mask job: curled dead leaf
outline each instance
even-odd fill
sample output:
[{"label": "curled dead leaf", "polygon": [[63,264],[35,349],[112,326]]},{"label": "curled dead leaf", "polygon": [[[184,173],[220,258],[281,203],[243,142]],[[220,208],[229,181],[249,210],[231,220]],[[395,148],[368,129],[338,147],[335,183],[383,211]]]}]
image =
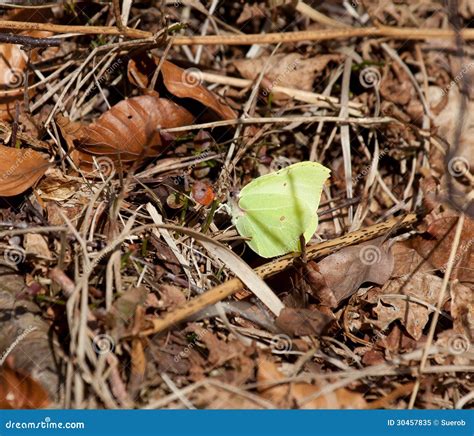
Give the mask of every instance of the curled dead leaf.
[{"label": "curled dead leaf", "polygon": [[196,100],[212,110],[222,119],[232,119],[236,118],[235,112],[227,105],[220,102],[215,94],[202,85],[203,80],[201,71],[196,68],[191,68],[184,70],[170,62],[164,61],[161,71],[164,83],[169,92],[178,97],[183,98],[190,98]]},{"label": "curled dead leaf", "polygon": [[7,121],[12,120],[15,112],[15,101],[19,101],[23,93],[23,87],[25,79],[26,61],[22,54],[20,46],[12,44],[0,44],[0,119]]},{"label": "curled dead leaf", "polygon": [[331,307],[335,307],[342,301],[358,290],[362,283],[369,282],[381,285],[385,284],[392,274],[394,263],[393,257],[388,242],[382,242],[385,238],[381,237],[365,243],[345,248],[327,257],[316,263],[311,261],[308,265],[308,273],[307,280],[314,294],[325,304]]},{"label": "curled dead leaf", "polygon": [[121,101],[99,117],[95,122],[85,126],[58,116],[57,121],[65,138],[69,145],[75,147],[79,153],[74,156],[86,164],[93,166],[93,156],[105,156],[116,162],[130,163],[142,158],[155,156],[161,151],[162,145],[159,129],[176,127],[191,124],[194,118],[188,111],[170,100],[160,98],[154,95],[144,95]]},{"label": "curled dead leaf", "polygon": [[20,194],[36,184],[46,171],[48,167],[48,161],[39,153],[30,149],[20,149],[8,147],[0,145],[0,196],[14,196]]},{"label": "curled dead leaf", "polygon": [[[23,105],[23,99],[27,78],[26,74],[28,57],[20,45],[14,44],[0,44],[0,120],[11,121],[15,115],[15,104]],[[26,31],[19,34],[34,37],[46,37],[52,35],[52,32],[40,31]],[[36,61],[40,58],[38,49],[32,49],[29,55],[31,61]],[[42,60],[46,59],[52,55],[57,48],[50,48],[41,56]],[[27,92],[30,97],[34,95],[35,90],[30,87]]]},{"label": "curled dead leaf", "polygon": [[[168,92],[179,98],[195,100],[210,110],[221,119],[232,119],[236,118],[236,114],[226,103],[221,103],[216,95],[202,84],[203,80],[202,73],[198,68],[189,68],[185,70],[166,60],[162,64],[160,71],[164,85]],[[142,89],[150,85],[150,80],[160,61],[159,57],[151,59],[147,57],[141,56],[133,59],[129,62],[128,69],[128,76],[130,81]]]}]

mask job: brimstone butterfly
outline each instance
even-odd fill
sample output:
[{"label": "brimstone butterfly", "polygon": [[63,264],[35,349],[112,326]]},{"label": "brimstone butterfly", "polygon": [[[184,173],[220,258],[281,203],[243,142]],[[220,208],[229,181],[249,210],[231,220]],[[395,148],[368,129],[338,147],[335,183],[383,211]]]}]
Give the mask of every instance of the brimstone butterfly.
[{"label": "brimstone butterfly", "polygon": [[330,170],[319,163],[311,162],[301,162],[289,166],[278,171],[257,178],[248,184],[241,190],[237,201],[233,201],[232,208],[233,222],[241,236],[249,238],[246,242],[256,253],[265,258],[274,257],[288,253],[301,251],[300,242],[301,234],[307,242],[315,233],[318,223],[317,211],[324,182],[329,178]]}]

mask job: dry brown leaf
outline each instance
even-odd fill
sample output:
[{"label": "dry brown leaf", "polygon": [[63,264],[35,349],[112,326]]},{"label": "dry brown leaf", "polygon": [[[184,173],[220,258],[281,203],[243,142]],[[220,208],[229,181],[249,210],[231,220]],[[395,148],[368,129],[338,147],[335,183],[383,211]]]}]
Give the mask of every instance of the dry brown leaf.
[{"label": "dry brown leaf", "polygon": [[450,289],[451,299],[451,307],[450,311],[453,318],[453,330],[460,334],[464,334],[469,337],[474,339],[474,289],[472,285],[470,287],[459,285],[460,286],[455,286]]},{"label": "dry brown leaf", "polygon": [[[373,309],[379,319],[373,323],[383,330],[396,320],[399,320],[405,327],[407,331],[414,339],[418,340],[422,337],[423,331],[428,321],[429,317],[437,303],[443,280],[438,277],[428,273],[415,273],[407,277],[402,277],[392,280],[383,287],[379,296],[377,306]],[[452,292],[460,292],[465,287],[459,283],[452,284]],[[408,302],[407,297],[413,297],[415,298]],[[450,297],[446,294],[445,301]]]},{"label": "dry brown leaf", "polygon": [[[196,68],[183,69],[168,61],[164,61],[160,71],[164,86],[168,92],[182,99],[193,99],[212,111],[214,116],[210,117],[205,113],[200,112],[196,114],[201,120],[205,121],[216,118],[223,119],[234,119],[237,115],[227,104],[221,103],[215,94],[202,85],[201,71]],[[128,63],[128,77],[130,82],[141,88],[149,87],[151,78],[156,70],[160,59],[156,58],[151,59],[144,56],[137,56]],[[166,93],[164,89],[160,88],[161,83],[159,81],[156,88],[162,90]]]},{"label": "dry brown leaf", "polygon": [[278,408],[292,408],[292,399],[289,394],[292,387],[288,384],[280,384],[270,387],[266,385],[284,379],[284,376],[280,372],[275,364],[269,360],[261,357],[258,361],[257,381],[259,385],[258,390],[264,398],[272,402]]},{"label": "dry brown leaf", "polygon": [[201,84],[202,80],[198,69],[192,68],[185,70],[165,60],[161,69],[164,85],[170,93],[180,98],[189,98],[199,102],[211,110],[222,119],[236,119],[236,113],[226,104],[221,103],[213,92],[210,91]]},{"label": "dry brown leaf", "polygon": [[41,385],[29,376],[20,373],[4,365],[0,370],[0,409],[35,409],[44,408],[48,406],[50,402],[47,393]]},{"label": "dry brown leaf", "polygon": [[392,247],[392,252],[394,259],[394,269],[392,273],[392,277],[399,277],[408,275],[416,271],[419,272],[423,272],[432,271],[432,269],[428,263],[421,257],[415,249],[411,248],[404,242],[397,242]]},{"label": "dry brown leaf", "polygon": [[[144,341],[140,338],[134,338],[132,341],[132,347],[130,355],[131,357],[131,368],[128,389],[135,397],[143,382],[145,376],[147,363],[144,347]],[[136,331],[138,327],[143,321],[145,310],[142,306],[137,306],[135,313],[133,330]]]},{"label": "dry brown leaf", "polygon": [[[459,109],[461,106],[463,97],[458,88],[458,84],[452,85],[450,83],[449,88],[444,90],[448,96],[448,103],[444,108],[437,116],[434,120],[434,124],[438,130],[438,134],[444,138],[450,144],[456,144],[456,132],[459,122]],[[467,106],[464,112],[464,118],[456,157],[458,160],[458,165],[461,171],[470,169],[471,173],[474,166],[474,154],[472,150],[472,138],[474,134],[474,101],[470,99],[466,102]],[[453,169],[456,170],[456,168],[453,163]],[[453,171],[455,175],[457,171]]]},{"label": "dry brown leaf", "polygon": [[317,310],[284,307],[275,322],[277,326],[287,334],[291,336],[322,335],[321,334],[333,318]]},{"label": "dry brown leaf", "polygon": [[382,338],[375,343],[393,353],[400,353],[414,350],[418,345],[417,341],[412,338],[406,334],[404,330],[399,326],[395,324],[390,332],[387,336]]},{"label": "dry brown leaf", "polygon": [[[14,119],[16,110],[15,106],[17,102],[21,110],[24,103],[24,95],[27,65],[27,55],[20,45],[12,44],[0,44],[0,120],[9,121]],[[44,38],[52,35],[52,32],[40,31],[26,31],[19,34],[33,37]],[[51,47],[41,53],[41,60],[49,59],[58,49],[57,47]],[[39,49],[32,49],[29,55],[32,62],[39,60]],[[28,94],[30,97],[34,95],[35,89],[29,89]]]},{"label": "dry brown leaf", "polygon": [[30,149],[20,149],[8,147],[0,145],[0,196],[14,196],[20,194],[36,184],[46,171],[48,167],[48,161],[44,159],[40,153]]},{"label": "dry brown leaf", "polygon": [[391,276],[394,265],[394,260],[388,242],[383,242],[385,238],[381,237],[365,243],[345,248],[317,262],[309,262],[308,267],[309,273],[307,277],[307,281],[315,295],[321,299],[322,303],[334,307],[357,291],[363,283],[368,282],[383,285]]},{"label": "dry brown leaf", "polygon": [[57,401],[58,393],[57,386],[63,374],[57,364],[56,358],[59,348],[55,334],[50,325],[37,315],[39,308],[27,292],[23,277],[11,268],[0,264],[0,314],[0,350],[7,350],[16,339],[18,343],[8,355],[9,366],[20,373],[29,376],[42,385],[52,400]]},{"label": "dry brown leaf", "polygon": [[147,288],[141,287],[131,287],[118,298],[115,301],[112,307],[112,313],[117,317],[117,321],[121,324],[128,324],[133,317],[135,313],[137,306],[140,306],[144,304],[147,298],[148,292]]},{"label": "dry brown leaf", "polygon": [[258,389],[263,397],[274,403],[277,406],[283,408],[289,408],[296,404],[300,409],[367,409],[367,403],[361,394],[352,392],[347,389],[343,388],[338,389],[328,394],[324,394],[309,401],[303,402],[306,398],[320,391],[321,387],[306,383],[299,383],[283,384],[270,387],[266,387],[265,384],[276,382],[285,378],[274,363],[264,358],[260,358],[258,365],[257,381],[261,385]]},{"label": "dry brown leaf", "polygon": [[15,110],[15,101],[19,101],[24,91],[23,87],[26,67],[26,60],[23,56],[19,45],[9,44],[0,44],[0,120],[10,121],[14,118]]},{"label": "dry brown leaf", "polygon": [[59,201],[63,201],[68,199],[73,196],[77,192],[81,185],[78,180],[68,176],[58,169],[50,169],[43,179],[38,183],[37,190],[38,195],[42,200]]},{"label": "dry brown leaf", "polygon": [[186,303],[186,298],[185,294],[182,289],[176,286],[171,285],[167,284],[163,284],[159,286],[160,300],[160,308],[167,310],[171,310],[177,307],[181,306]]},{"label": "dry brown leaf", "polygon": [[62,117],[58,117],[57,121],[69,145],[75,146],[81,152],[80,157],[90,164],[94,163],[91,156],[105,156],[115,161],[132,162],[140,158],[157,156],[161,150],[162,144],[159,129],[171,128],[191,124],[194,118],[186,109],[169,100],[150,95],[137,96],[120,102],[104,113],[93,123],[87,126],[74,122],[70,122]]},{"label": "dry brown leaf", "polygon": [[380,85],[380,92],[384,99],[399,105],[406,105],[412,101],[415,91],[409,77],[402,67],[395,63],[391,63],[391,69],[382,79]]},{"label": "dry brown leaf", "polygon": [[27,233],[24,238],[24,246],[26,254],[32,254],[39,257],[46,258],[52,258],[46,239],[43,235],[39,234]]},{"label": "dry brown leaf", "polygon": [[325,69],[329,62],[333,61],[337,62],[341,60],[342,56],[338,54],[327,54],[309,58],[305,58],[301,55],[297,53],[292,53],[288,54],[279,54],[272,56],[263,56],[257,59],[252,59],[236,60],[233,63],[241,75],[245,78],[250,80],[254,80],[258,77],[262,70],[266,67],[265,76],[270,83],[264,87],[269,94],[275,86],[281,86],[308,91],[312,91],[315,77]]},{"label": "dry brown leaf", "polygon": [[[447,217],[435,218],[430,221],[426,230],[427,235],[421,235],[412,239],[411,244],[424,259],[434,268],[443,272],[446,270],[448,260],[455,232],[455,225],[458,218],[455,216],[445,216]],[[474,220],[466,217],[462,231],[461,238],[454,261],[454,267],[451,276],[452,279],[456,278],[462,282],[474,283],[474,270],[472,266],[474,263]]]}]

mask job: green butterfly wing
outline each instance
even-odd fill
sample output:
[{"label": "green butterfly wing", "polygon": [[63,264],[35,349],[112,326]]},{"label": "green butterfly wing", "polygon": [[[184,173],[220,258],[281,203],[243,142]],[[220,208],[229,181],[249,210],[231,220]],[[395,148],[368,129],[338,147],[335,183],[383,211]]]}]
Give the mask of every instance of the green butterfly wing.
[{"label": "green butterfly wing", "polygon": [[251,239],[246,242],[251,248],[261,256],[266,258],[273,257],[287,253],[301,251],[300,242],[300,235],[304,235],[306,241],[310,239],[316,230],[318,223],[317,210],[319,205],[323,184],[330,174],[330,170],[320,164],[313,162],[301,162],[282,169],[276,172],[259,177],[244,187],[240,192],[238,205],[233,207],[233,217],[234,223],[240,235]]}]

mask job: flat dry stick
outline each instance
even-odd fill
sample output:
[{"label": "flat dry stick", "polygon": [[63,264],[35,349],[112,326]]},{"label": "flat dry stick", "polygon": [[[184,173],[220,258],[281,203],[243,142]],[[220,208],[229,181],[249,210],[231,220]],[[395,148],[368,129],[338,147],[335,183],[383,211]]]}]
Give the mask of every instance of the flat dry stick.
[{"label": "flat dry stick", "polygon": [[[218,44],[227,45],[242,45],[265,44],[290,43],[306,41],[315,41],[339,39],[346,39],[354,37],[388,37],[393,39],[410,40],[418,40],[442,38],[455,38],[456,32],[450,29],[420,28],[397,28],[385,26],[378,27],[334,29],[327,29],[304,31],[258,34],[230,35],[214,35],[183,37],[185,36],[176,37],[173,43],[175,45],[190,45],[201,44],[214,45]],[[474,40],[474,29],[463,29],[460,33],[461,38],[465,40]]]},{"label": "flat dry stick", "polygon": [[25,30],[37,30],[48,31],[56,33],[68,33],[91,34],[118,35],[122,35],[126,34],[126,36],[134,38],[147,38],[155,36],[150,32],[129,28],[122,32],[115,26],[81,26],[65,25],[46,23],[27,22],[0,20],[0,29]]},{"label": "flat dry stick", "polygon": [[[210,305],[217,303],[241,290],[244,286],[242,282],[237,278],[233,278],[218,286],[213,288],[202,294],[161,318],[151,320],[151,327],[141,332],[139,336],[147,336],[161,332],[166,330]],[[332,253],[344,247],[370,240],[385,234],[396,227],[405,227],[417,221],[417,214],[408,214],[403,219],[397,218],[393,218],[383,223],[376,224],[360,230],[352,232],[335,239],[321,243],[314,244],[306,248],[306,255],[308,260]],[[255,271],[262,279],[276,274],[286,269],[293,264],[295,258],[295,254],[291,254],[276,259],[255,269]]]},{"label": "flat dry stick", "polygon": [[[243,45],[289,43],[305,41],[316,41],[338,39],[346,39],[354,37],[388,37],[393,39],[410,40],[418,40],[442,38],[453,38],[458,34],[450,29],[422,28],[398,28],[386,26],[377,27],[333,29],[259,34],[233,34],[194,36],[176,36],[172,45]],[[148,38],[152,39],[156,36],[153,33],[127,27],[122,33],[117,27],[107,26],[83,26],[61,25],[49,23],[43,23],[12,21],[0,20],[0,29],[29,30],[43,30],[58,33],[70,33],[116,35],[124,35],[131,38]],[[465,40],[474,40],[474,29],[467,28],[459,32],[460,37]]]}]

